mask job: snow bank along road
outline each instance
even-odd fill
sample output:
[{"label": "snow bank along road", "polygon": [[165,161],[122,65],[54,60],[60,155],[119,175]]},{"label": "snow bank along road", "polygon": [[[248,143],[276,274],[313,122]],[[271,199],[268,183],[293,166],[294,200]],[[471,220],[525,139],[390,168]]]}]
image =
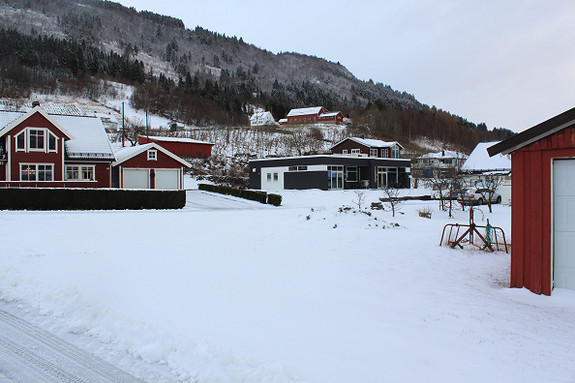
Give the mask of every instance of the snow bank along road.
[{"label": "snow bank along road", "polygon": [[129,383],[142,381],[122,371],[106,362],[51,334],[5,311],[0,309],[0,383],[15,382],[29,383],[36,382],[50,383],[75,382],[105,383],[116,382]]}]

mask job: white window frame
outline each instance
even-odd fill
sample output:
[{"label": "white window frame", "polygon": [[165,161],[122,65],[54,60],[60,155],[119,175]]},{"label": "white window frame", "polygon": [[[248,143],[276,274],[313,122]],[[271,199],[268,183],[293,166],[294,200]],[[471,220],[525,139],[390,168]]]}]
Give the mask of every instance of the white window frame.
[{"label": "white window frame", "polygon": [[387,148],[383,148],[385,149],[381,149],[381,157],[386,158],[390,157],[389,156],[389,149]]},{"label": "white window frame", "polygon": [[[78,181],[82,182],[91,181],[96,181],[96,165],[65,165],[65,172],[64,176],[66,181]],[[68,178],[68,172],[73,169],[74,169],[78,177],[76,178]],[[84,177],[84,172],[87,168],[92,175],[92,178]]]},{"label": "white window frame", "polygon": [[360,154],[361,152],[361,150],[359,149],[351,149],[351,154]]},{"label": "white window frame", "polygon": [[[28,152],[45,152],[47,151],[46,144],[46,129],[42,128],[35,128],[31,127],[33,128],[27,128],[27,140]],[[42,146],[41,148],[36,147],[32,147],[32,132],[41,132],[42,138],[40,142]],[[35,142],[38,143],[37,139]]]},{"label": "white window frame", "polygon": [[[54,163],[20,163],[20,181],[29,182],[50,182],[54,181]],[[51,175],[50,179],[38,180],[38,178],[40,171],[39,166],[47,167],[51,167],[50,174]],[[23,169],[26,165],[32,172],[32,166],[34,169],[34,179],[23,180]],[[45,172],[47,169],[42,170]]]},{"label": "white window frame", "polygon": [[375,148],[370,148],[370,157],[377,157],[378,155],[378,150]]},{"label": "white window frame", "polygon": [[348,149],[343,149],[342,152],[342,154],[347,155],[348,153]]},{"label": "white window frame", "polygon": [[[21,151],[22,151],[26,152],[27,146],[27,140],[26,129],[23,129],[21,132],[14,136],[15,140],[15,148],[16,152]],[[18,138],[21,136],[23,136],[23,147],[21,148],[19,147],[18,142]]]},{"label": "white window frame", "polygon": [[[53,133],[50,129],[37,127],[27,127],[19,133],[14,136],[15,140],[15,150],[18,152],[35,152],[54,153],[58,152],[59,141],[59,137]],[[43,136],[42,145],[44,146],[41,148],[32,148],[31,141],[31,132],[34,131],[42,132]],[[23,134],[23,147],[19,147],[18,142],[19,137],[22,137]],[[54,137],[54,146],[52,150],[50,147],[50,138]]]},{"label": "white window frame", "polygon": [[391,157],[394,158],[399,158],[399,153],[400,151],[398,146],[396,145],[394,145],[391,149]]},{"label": "white window frame", "polygon": [[158,157],[157,153],[158,151],[154,149],[151,149],[147,151],[147,160],[150,161],[157,161]]}]

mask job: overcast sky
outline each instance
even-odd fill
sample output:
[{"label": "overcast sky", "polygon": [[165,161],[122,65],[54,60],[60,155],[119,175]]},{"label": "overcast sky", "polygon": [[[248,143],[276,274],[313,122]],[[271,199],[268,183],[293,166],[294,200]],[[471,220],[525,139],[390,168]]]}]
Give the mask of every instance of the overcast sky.
[{"label": "overcast sky", "polygon": [[358,78],[387,84],[396,90],[412,93],[420,102],[457,114],[475,123],[485,122],[489,128],[500,127],[521,131],[575,106],[575,0],[516,0],[506,1],[484,0],[465,1],[447,0],[439,1],[427,0],[316,0],[267,1],[249,0],[199,0],[188,2],[181,0],[118,0],[124,5],[180,18],[190,30],[197,26],[238,38],[274,53],[289,51],[318,56],[344,65]]}]

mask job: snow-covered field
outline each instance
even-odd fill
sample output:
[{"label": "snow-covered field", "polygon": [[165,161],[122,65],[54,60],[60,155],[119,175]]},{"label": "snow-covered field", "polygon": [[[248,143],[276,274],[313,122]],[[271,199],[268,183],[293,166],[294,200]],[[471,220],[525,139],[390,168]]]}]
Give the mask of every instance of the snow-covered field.
[{"label": "snow-covered field", "polygon": [[[371,215],[338,210],[342,206],[353,206],[358,196],[352,191],[283,191],[283,206],[277,208],[230,197],[215,196],[194,190],[189,193],[189,205],[181,211],[1,212],[0,297],[10,309],[28,316],[34,323],[58,333],[69,333],[84,347],[107,360],[117,358],[122,368],[151,382],[172,381],[201,382],[508,382],[575,382],[575,292],[557,288],[551,297],[538,296],[523,289],[508,289],[509,254],[488,253],[477,250],[452,250],[438,245],[444,223],[467,222],[467,213],[458,212],[452,220],[432,202],[411,201],[404,203],[395,219],[386,211],[373,211]],[[476,222],[484,225],[486,219],[510,233],[510,209],[497,205],[492,213],[476,214]],[[416,211],[429,207],[433,212],[432,219],[420,218]],[[382,192],[367,191],[365,205],[378,199]],[[150,370],[126,360],[142,359]],[[150,377],[156,367],[169,372]]]}]

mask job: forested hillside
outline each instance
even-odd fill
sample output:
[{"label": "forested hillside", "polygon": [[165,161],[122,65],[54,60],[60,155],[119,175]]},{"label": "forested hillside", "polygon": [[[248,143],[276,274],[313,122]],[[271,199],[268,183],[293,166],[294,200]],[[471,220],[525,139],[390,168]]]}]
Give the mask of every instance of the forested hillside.
[{"label": "forested hillside", "polygon": [[375,137],[407,140],[422,137],[444,141],[470,151],[478,141],[502,139],[512,132],[500,129],[490,132],[484,124],[478,125],[444,111],[419,103],[413,95],[397,91],[386,85],[357,79],[343,66],[320,58],[293,53],[274,54],[247,43],[240,38],[226,36],[197,27],[193,30],[187,29],[181,20],[145,11],[140,12],[110,1],[88,0],[11,0],[0,3],[0,68],[2,72],[0,97],[26,98],[33,91],[45,93],[62,93],[94,98],[111,91],[101,84],[103,79],[111,79],[137,86],[132,100],[133,106],[188,124],[245,125],[254,107],[260,107],[271,111],[278,120],[292,108],[321,105],[330,110],[340,110],[356,125]]}]

